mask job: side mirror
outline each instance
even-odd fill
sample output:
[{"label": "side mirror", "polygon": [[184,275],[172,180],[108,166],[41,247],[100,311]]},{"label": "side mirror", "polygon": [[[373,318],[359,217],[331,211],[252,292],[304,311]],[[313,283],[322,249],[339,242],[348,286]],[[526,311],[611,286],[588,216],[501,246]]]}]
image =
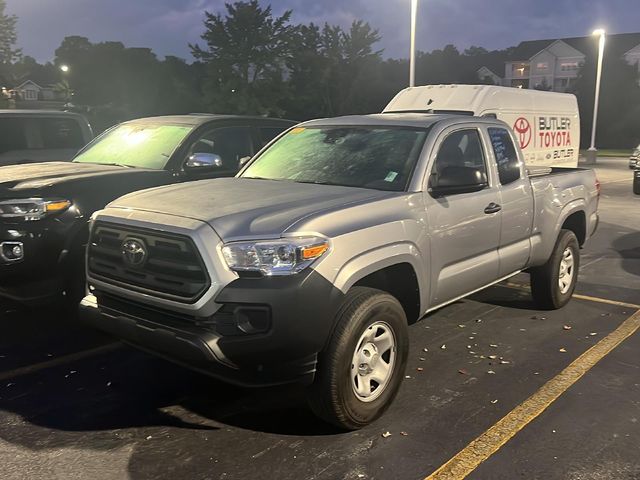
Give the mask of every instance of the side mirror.
[{"label": "side mirror", "polygon": [[476,168],[470,167],[446,167],[431,183],[429,191],[433,196],[441,196],[455,194],[478,192],[488,186],[487,178],[485,173]]},{"label": "side mirror", "polygon": [[205,153],[195,153],[187,159],[185,167],[189,169],[220,168],[223,164],[222,159],[219,155],[215,154]]},{"label": "side mirror", "polygon": [[252,157],[250,156],[246,156],[239,159],[239,169],[242,169],[249,161]]}]

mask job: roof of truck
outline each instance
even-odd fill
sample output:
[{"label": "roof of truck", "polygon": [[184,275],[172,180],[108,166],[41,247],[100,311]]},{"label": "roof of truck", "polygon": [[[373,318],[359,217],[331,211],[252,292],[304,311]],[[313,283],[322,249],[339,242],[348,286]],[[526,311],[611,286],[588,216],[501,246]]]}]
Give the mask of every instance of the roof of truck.
[{"label": "roof of truck", "polygon": [[0,116],[75,116],[77,117],[82,115],[74,112],[70,112],[55,110],[14,109],[0,109]]},{"label": "roof of truck", "polygon": [[383,126],[402,126],[423,128],[427,128],[442,121],[457,119],[471,119],[474,121],[489,121],[494,124],[496,119],[490,119],[457,114],[440,114],[418,113],[380,113],[382,114],[359,115],[346,116],[331,118],[313,120],[302,123],[301,126],[338,126],[342,125]]},{"label": "roof of truck", "polygon": [[195,114],[179,115],[172,115],[149,117],[133,119],[123,123],[152,121],[159,123],[163,122],[170,123],[176,123],[197,126],[213,121],[236,120],[247,120],[280,122],[292,125],[298,122],[296,122],[289,120],[266,117],[254,116],[228,115],[223,114],[193,113]]}]

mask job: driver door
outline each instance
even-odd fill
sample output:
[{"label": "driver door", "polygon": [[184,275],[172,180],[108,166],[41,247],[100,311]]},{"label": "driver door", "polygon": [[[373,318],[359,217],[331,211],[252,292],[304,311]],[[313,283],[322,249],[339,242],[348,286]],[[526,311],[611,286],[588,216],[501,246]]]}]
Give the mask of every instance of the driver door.
[{"label": "driver door", "polygon": [[424,192],[427,218],[431,236],[430,270],[431,274],[431,306],[437,306],[455,299],[497,280],[499,268],[498,249],[500,237],[501,219],[499,211],[495,212],[487,206],[499,202],[499,190],[491,176],[487,161],[486,149],[480,131],[476,128],[456,129],[445,130],[435,148],[436,154],[432,160],[429,174],[430,184],[434,184],[439,175],[448,167],[469,167],[477,169],[487,177],[488,185],[480,191],[443,195],[435,195],[431,192]]}]

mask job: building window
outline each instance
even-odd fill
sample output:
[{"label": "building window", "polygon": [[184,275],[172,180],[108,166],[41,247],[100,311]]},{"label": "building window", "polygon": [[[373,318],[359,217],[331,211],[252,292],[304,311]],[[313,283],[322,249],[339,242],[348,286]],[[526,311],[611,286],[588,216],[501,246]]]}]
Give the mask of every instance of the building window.
[{"label": "building window", "polygon": [[562,62],[560,66],[560,70],[564,72],[568,72],[577,71],[579,67],[578,62]]},{"label": "building window", "polygon": [[513,64],[512,69],[513,78],[514,77],[528,77],[530,72],[530,66],[527,64]]},{"label": "building window", "polygon": [[25,89],[27,90],[23,90],[23,95],[25,100],[37,100],[38,94],[37,96],[37,91],[29,89]]},{"label": "building window", "polygon": [[548,63],[546,62],[538,62],[536,66],[538,70],[544,70],[548,69]]}]

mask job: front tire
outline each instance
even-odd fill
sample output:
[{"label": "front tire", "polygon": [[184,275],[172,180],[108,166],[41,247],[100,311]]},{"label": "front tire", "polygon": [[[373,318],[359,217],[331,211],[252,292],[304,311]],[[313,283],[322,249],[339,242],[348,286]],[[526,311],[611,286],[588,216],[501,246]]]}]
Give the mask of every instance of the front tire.
[{"label": "front tire", "polygon": [[543,266],[531,269],[531,290],[534,301],[539,308],[548,310],[559,309],[568,303],[574,292],[577,283],[580,257],[578,240],[572,231],[565,229],[561,230],[552,254],[548,261]]},{"label": "front tire", "polygon": [[354,430],[364,427],[381,416],[393,401],[400,387],[406,366],[409,347],[406,316],[402,307],[396,298],[382,291],[370,288],[354,287],[347,294],[337,315],[335,329],[325,351],[320,354],[314,384],[310,387],[308,398],[310,406],[316,415],[328,422],[346,430]]}]

